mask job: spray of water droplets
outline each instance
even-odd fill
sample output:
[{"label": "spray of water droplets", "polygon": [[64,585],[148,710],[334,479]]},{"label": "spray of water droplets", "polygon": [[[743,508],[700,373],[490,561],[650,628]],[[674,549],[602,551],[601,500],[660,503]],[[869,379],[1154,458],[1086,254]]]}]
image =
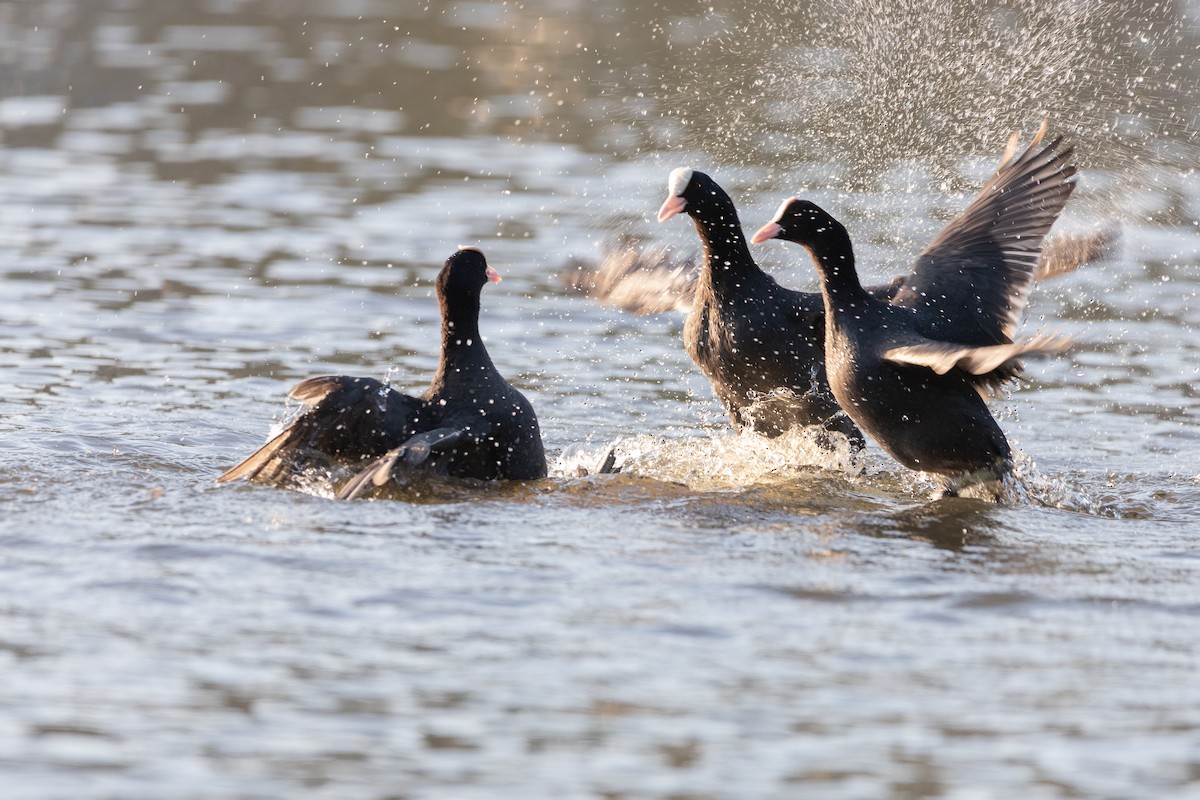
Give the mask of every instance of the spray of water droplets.
[{"label": "spray of water droplets", "polygon": [[935,158],[949,165],[964,154],[998,150],[1013,128],[1033,129],[1047,116],[1096,160],[1174,158],[1162,139],[1196,145],[1196,124],[1181,88],[1191,68],[1180,55],[1197,36],[1180,18],[1157,6],[1136,8],[1103,0],[1013,0],[1003,5],[983,6],[961,0],[831,0],[800,7],[769,1],[740,19],[710,14],[700,33],[681,37],[674,48],[677,90],[663,100],[667,114],[686,123],[679,146],[698,148],[727,163],[847,160],[866,174],[899,157]]}]

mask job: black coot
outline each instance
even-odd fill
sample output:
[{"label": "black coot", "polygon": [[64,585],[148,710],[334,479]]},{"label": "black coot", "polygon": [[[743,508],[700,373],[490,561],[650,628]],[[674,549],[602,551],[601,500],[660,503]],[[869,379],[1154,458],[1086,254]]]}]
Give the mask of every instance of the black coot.
[{"label": "black coot", "polygon": [[888,453],[908,468],[953,477],[982,472],[981,477],[999,477],[1011,469],[1011,450],[982,396],[1020,372],[1020,355],[1062,351],[1066,338],[1042,335],[1019,343],[1012,339],[1029,292],[1043,240],[1074,188],[1071,148],[1061,149],[1061,138],[1039,149],[1045,125],[1026,150],[1015,157],[1015,138],[999,170],[960,216],[951,222],[918,258],[916,265],[890,299],[881,299],[862,287],[857,276],[850,238],[842,225],[813,203],[794,199],[785,202],[774,219],[755,235],[754,242],[777,237],[804,245],[812,254],[820,277],[826,318],[825,355],[832,391],[849,416]]},{"label": "black coot", "polygon": [[700,171],[680,167],[670,174],[669,195],[657,215],[661,222],[685,211],[694,221],[703,246],[702,265],[684,330],[686,351],[712,384],[716,396],[728,412],[735,431],[746,427],[772,438],[795,426],[819,425],[846,435],[857,449],[865,444],[861,434],[837,405],[826,378],[823,352],[824,312],[820,294],[788,290],[759,268],[751,256],[732,200],[711,177]]},{"label": "black coot", "polygon": [[477,248],[462,248],[445,261],[436,285],[442,320],[441,363],[427,391],[418,398],[402,394],[374,379],[343,376],[325,376],[306,379],[289,392],[310,408],[263,447],[217,480],[228,481],[244,478],[274,483],[311,463],[312,457],[353,464],[372,458],[378,459],[340,488],[338,497],[354,497],[370,486],[386,484],[394,469],[420,468],[441,475],[482,479],[535,479],[547,476],[547,466],[537,418],[529,401],[497,372],[478,333],[481,287],[500,279]]}]

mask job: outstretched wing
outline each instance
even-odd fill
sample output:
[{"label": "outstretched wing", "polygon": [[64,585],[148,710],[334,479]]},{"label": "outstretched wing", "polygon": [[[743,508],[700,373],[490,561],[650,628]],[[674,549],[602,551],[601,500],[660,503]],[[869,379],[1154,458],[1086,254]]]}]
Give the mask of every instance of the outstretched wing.
[{"label": "outstretched wing", "polygon": [[893,305],[937,312],[921,316],[928,321],[923,332],[934,339],[978,345],[1010,343],[1026,303],[1044,239],[1074,189],[1073,148],[1061,149],[1062,137],[1039,149],[1046,130],[1045,122],[1025,151],[1016,156],[1017,133],[996,173],[960,215],[948,224],[918,258],[913,270],[892,300]]},{"label": "outstretched wing", "polygon": [[598,263],[592,264],[576,260],[559,275],[560,282],[569,290],[587,295],[602,303],[632,314],[645,315],[674,311],[684,313],[690,310],[700,268],[693,256],[680,257],[669,248],[661,246],[648,246],[626,236],[605,244],[602,257]]},{"label": "outstretched wing", "polygon": [[341,376],[320,376],[305,380],[294,387],[288,394],[309,407],[281,432],[243,461],[218,478],[219,483],[241,479],[274,481],[287,472],[297,469],[306,457],[316,454],[328,459],[359,460],[380,455],[411,436],[420,419],[424,406],[423,401],[396,391],[376,379]]},{"label": "outstretched wing", "polygon": [[1036,335],[1026,340],[981,346],[975,346],[932,340],[914,336],[907,342],[894,341],[882,354],[883,358],[897,363],[926,367],[940,375],[957,368],[968,374],[975,385],[983,392],[991,391],[1010,379],[1019,376],[1022,368],[1020,359],[1025,356],[1048,355],[1064,352],[1071,345],[1071,338],[1062,334],[1045,333]]},{"label": "outstretched wing", "polygon": [[341,487],[335,495],[337,499],[353,499],[372,486],[382,486],[390,480],[393,470],[398,466],[409,469],[426,462],[434,453],[449,450],[472,434],[465,428],[454,428],[444,427],[434,429],[412,436],[403,444],[391,450],[354,476]]}]

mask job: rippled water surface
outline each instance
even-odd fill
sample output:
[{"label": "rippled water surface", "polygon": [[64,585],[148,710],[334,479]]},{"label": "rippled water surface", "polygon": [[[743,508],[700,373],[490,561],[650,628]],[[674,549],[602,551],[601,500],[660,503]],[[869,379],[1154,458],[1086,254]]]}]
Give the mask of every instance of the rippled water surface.
[{"label": "rippled water surface", "polygon": [[[199,2],[0,2],[0,366],[7,386],[0,423],[0,780],[5,798],[956,798],[1200,798],[1200,400],[1200,198],[1196,3],[1147,10],[1100,2],[755,4],[728,12],[689,2]],[[731,434],[708,386],[681,350],[681,315],[633,316],[565,290],[558,273],[622,233],[687,252],[698,244],[687,221],[653,222],[671,167],[704,167],[732,192],[750,229],[791,193],[812,197],[848,223],[866,276],[896,275],[986,179],[1013,127],[1032,131],[1044,116],[1079,145],[1080,183],[1059,230],[1121,232],[1110,259],[1035,288],[1023,329],[1065,328],[1082,343],[995,403],[1002,425],[1022,453],[1020,480],[1004,503],[945,498],[874,448],[858,461],[825,455],[801,432],[776,441]],[[435,270],[460,242],[479,245],[506,280],[485,289],[482,327],[497,365],[536,405],[553,462],[550,480],[522,485],[419,484],[400,498],[347,502],[264,487],[212,483],[292,412],[283,396],[297,379],[327,372],[381,376],[417,392],[436,365]],[[754,252],[786,284],[816,289],[804,255],[769,241]],[[615,444],[624,473],[577,478]]]}]

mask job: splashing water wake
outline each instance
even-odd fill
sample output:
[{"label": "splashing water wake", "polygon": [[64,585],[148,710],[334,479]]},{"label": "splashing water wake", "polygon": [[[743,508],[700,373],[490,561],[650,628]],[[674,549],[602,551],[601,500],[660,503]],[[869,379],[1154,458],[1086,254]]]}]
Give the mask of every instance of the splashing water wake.
[{"label": "splashing water wake", "polygon": [[[690,491],[709,492],[739,491],[770,484],[785,491],[791,485],[802,496],[820,483],[834,481],[841,490],[854,486],[868,496],[906,497],[923,501],[941,498],[945,482],[933,475],[905,470],[876,450],[853,453],[846,438],[817,427],[791,429],[773,440],[748,431],[676,438],[642,434],[599,445],[574,444],[565,449],[551,465],[551,479],[561,481],[594,474],[609,452],[615,450],[622,477],[685,485]],[[1006,506],[1041,507],[1113,519],[1138,518],[1146,514],[1144,504],[1096,486],[1082,484],[1071,475],[1048,474],[1040,470],[1032,457],[1014,445],[1014,470],[1005,480],[979,483],[962,488],[957,496]]]}]

